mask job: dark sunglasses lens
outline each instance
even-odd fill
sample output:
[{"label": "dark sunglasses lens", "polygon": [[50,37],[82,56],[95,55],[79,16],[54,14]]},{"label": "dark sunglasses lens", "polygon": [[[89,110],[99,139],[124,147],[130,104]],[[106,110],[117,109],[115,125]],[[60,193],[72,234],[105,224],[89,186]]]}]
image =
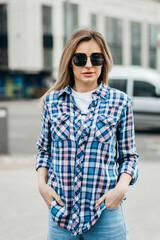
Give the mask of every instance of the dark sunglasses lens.
[{"label": "dark sunglasses lens", "polygon": [[93,65],[98,66],[103,65],[104,61],[104,57],[103,53],[92,53],[91,56],[91,61]]},{"label": "dark sunglasses lens", "polygon": [[73,55],[73,61],[76,66],[85,66],[87,61],[87,57],[86,54],[81,53],[77,53]]}]

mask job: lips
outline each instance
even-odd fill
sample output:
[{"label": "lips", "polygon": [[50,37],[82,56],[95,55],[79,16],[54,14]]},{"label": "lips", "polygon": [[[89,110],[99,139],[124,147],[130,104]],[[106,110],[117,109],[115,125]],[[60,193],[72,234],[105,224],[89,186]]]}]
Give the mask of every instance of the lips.
[{"label": "lips", "polygon": [[93,75],[94,73],[95,72],[88,71],[87,72],[83,72],[84,77],[85,76],[89,76],[88,77]]}]

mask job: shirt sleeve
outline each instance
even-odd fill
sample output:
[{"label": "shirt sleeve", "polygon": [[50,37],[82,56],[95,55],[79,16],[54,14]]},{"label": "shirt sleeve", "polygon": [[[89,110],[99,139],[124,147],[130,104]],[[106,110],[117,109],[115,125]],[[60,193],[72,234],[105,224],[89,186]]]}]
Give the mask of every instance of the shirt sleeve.
[{"label": "shirt sleeve", "polygon": [[130,185],[133,185],[136,181],[138,177],[138,170],[137,165],[139,157],[139,156],[136,151],[135,136],[134,125],[133,112],[130,98],[129,97],[126,105],[123,110],[120,122],[118,126],[118,132],[117,136],[118,140],[118,161],[117,159],[119,166],[118,170],[119,176],[123,173],[127,173],[131,175],[132,177],[132,181],[131,179]]},{"label": "shirt sleeve", "polygon": [[37,144],[38,152],[36,158],[36,162],[35,166],[36,170],[41,167],[45,167],[49,169],[50,168],[51,160],[51,132],[50,127],[51,125],[49,116],[47,106],[46,101],[44,101],[43,106],[42,112],[41,115],[41,132],[39,140],[38,139]]}]

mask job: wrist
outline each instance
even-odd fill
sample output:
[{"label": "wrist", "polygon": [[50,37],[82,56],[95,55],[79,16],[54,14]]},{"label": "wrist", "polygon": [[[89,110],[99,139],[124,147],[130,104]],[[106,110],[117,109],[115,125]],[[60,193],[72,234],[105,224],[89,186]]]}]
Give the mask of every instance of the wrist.
[{"label": "wrist", "polygon": [[116,186],[116,189],[124,193],[125,195],[127,193],[128,189],[128,184],[120,182],[118,182]]},{"label": "wrist", "polygon": [[38,186],[40,193],[43,193],[44,192],[47,185],[45,181],[44,180],[40,180],[39,182],[38,180]]}]

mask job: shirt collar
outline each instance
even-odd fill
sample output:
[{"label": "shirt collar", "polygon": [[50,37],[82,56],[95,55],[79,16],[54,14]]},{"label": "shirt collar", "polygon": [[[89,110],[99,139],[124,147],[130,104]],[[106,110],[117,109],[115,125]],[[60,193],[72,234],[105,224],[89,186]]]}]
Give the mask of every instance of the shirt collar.
[{"label": "shirt collar", "polygon": [[70,86],[68,84],[66,87],[60,90],[58,97],[59,98],[63,95],[65,94],[63,93],[67,93],[68,95],[72,93],[72,90]]},{"label": "shirt collar", "polygon": [[101,97],[105,99],[106,99],[106,97],[108,90],[108,86],[103,83],[105,82],[101,82],[101,83],[97,89],[95,89],[95,91],[91,94],[96,94]]},{"label": "shirt collar", "polygon": [[[103,83],[105,82],[101,82],[101,84],[97,87],[99,88],[94,89],[96,90],[92,92],[92,94],[96,94],[101,97],[105,99],[106,99],[106,95],[108,90],[108,86]],[[65,93],[69,95],[72,93],[72,89],[71,89],[70,85],[67,85],[65,88],[60,90],[58,97],[59,98]]]}]

